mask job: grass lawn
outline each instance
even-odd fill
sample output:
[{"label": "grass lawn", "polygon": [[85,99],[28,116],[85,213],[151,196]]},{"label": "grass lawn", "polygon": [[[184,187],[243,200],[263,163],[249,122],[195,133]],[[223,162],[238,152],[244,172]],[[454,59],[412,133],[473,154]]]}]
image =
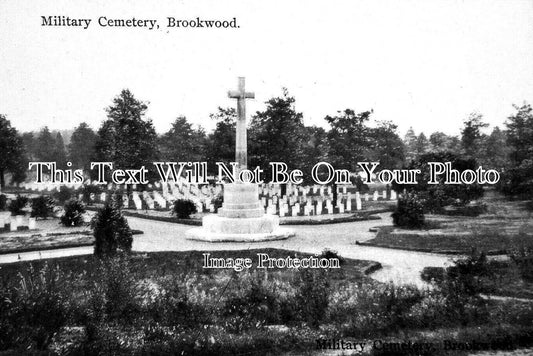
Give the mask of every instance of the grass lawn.
[{"label": "grass lawn", "polygon": [[486,204],[487,212],[475,217],[439,215],[426,215],[427,228],[418,230],[400,229],[392,226],[381,228],[376,237],[365,244],[397,248],[449,253],[469,253],[472,249],[488,252],[509,252],[518,247],[533,245],[533,221],[532,212],[526,209],[526,201],[509,201],[492,191],[488,191],[481,202]]},{"label": "grass lawn", "polygon": [[92,244],[94,240],[91,229],[87,224],[77,227],[66,227],[60,224],[58,218],[51,218],[47,219],[41,219],[37,220],[37,230],[25,230],[13,232],[5,231],[0,233],[0,254],[11,253],[26,251],[74,246],[85,245]]}]

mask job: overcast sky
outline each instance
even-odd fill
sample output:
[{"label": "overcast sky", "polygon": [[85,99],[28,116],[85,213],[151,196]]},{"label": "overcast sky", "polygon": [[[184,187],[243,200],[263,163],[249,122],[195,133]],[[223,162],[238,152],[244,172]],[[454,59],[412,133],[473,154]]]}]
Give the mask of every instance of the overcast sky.
[{"label": "overcast sky", "polygon": [[[256,99],[248,102],[248,114],[264,109],[266,100],[281,93],[281,88],[285,86],[296,99],[296,110],[303,112],[306,124],[324,125],[324,116],[346,108],[362,111],[374,109],[374,119],[395,121],[402,134],[411,126],[427,133],[438,130],[458,135],[463,120],[474,110],[482,113],[491,126],[500,125],[513,112],[512,103],[533,102],[533,1],[308,1],[124,1],[58,1],[0,0],[0,113],[6,114],[16,128],[22,131],[35,130],[46,125],[53,129],[70,129],[84,121],[96,129],[105,118],[105,109],[123,88],[129,88],[138,99],[150,102],[147,116],[152,119],[158,132],[165,132],[177,116],[184,115],[192,122],[211,130],[215,124],[208,118],[218,107],[235,105],[225,92],[236,87],[238,76],[246,76],[248,90],[255,91]],[[237,19],[240,29],[186,29],[166,28],[168,15],[180,19]],[[151,31],[139,28],[102,28],[96,22],[101,15],[110,18],[157,19],[160,29]],[[88,29],[69,27],[43,27],[41,17],[54,15],[93,19]]]}]

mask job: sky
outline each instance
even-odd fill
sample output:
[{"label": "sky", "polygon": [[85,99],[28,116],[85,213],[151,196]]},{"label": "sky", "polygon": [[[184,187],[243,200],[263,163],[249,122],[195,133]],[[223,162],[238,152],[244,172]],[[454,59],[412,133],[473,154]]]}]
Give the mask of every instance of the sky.
[{"label": "sky", "polygon": [[[246,77],[247,90],[255,92],[255,99],[246,101],[248,115],[264,109],[267,100],[282,93],[283,86],[295,97],[296,110],[303,113],[305,125],[326,126],[324,117],[348,108],[358,111],[373,110],[374,120],[390,120],[397,124],[402,135],[411,125],[417,132],[458,134],[464,120],[473,112],[479,112],[490,125],[502,127],[506,118],[514,112],[512,104],[533,103],[533,1],[427,1],[279,1],[221,0],[169,1],[84,1],[0,0],[0,114],[4,114],[19,131],[37,130],[46,125],[52,129],[71,129],[84,121],[96,130],[107,116],[105,110],[123,88],[129,88],[138,99],[149,102],[147,115],[160,133],[167,131],[177,116],[184,115],[191,122],[210,130],[216,125],[208,116],[220,107],[235,106],[235,101],[227,97],[227,91],[236,88],[238,75]],[[237,19],[238,29],[167,28],[167,17],[185,20],[200,19]],[[158,19],[159,29],[99,27],[97,21],[102,15],[110,19]],[[93,19],[88,28],[42,26],[41,16],[64,16]]]}]

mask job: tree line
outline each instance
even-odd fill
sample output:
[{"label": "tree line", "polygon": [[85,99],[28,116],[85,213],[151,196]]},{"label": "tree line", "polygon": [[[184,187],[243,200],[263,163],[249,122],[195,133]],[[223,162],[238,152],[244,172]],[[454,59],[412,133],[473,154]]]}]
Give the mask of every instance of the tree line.
[{"label": "tree line", "polygon": [[[455,136],[436,131],[427,137],[424,133],[417,134],[411,127],[403,138],[399,136],[397,126],[391,121],[372,121],[373,110],[358,112],[348,108],[323,118],[329,127],[305,126],[302,113],[295,109],[295,99],[285,88],[281,95],[267,100],[265,109],[252,115],[248,127],[248,149],[249,165],[267,168],[269,162],[278,161],[285,162],[292,169],[299,169],[308,174],[312,166],[319,161],[327,161],[336,168],[356,171],[358,161],[380,161],[380,167],[390,169],[406,167],[428,154],[446,153],[474,160],[485,167],[504,172],[501,189],[505,192],[513,195],[533,192],[533,117],[531,105],[514,106],[514,112],[507,118],[504,128],[494,127],[489,134],[484,132],[488,126],[480,113],[473,113],[464,120],[460,134]],[[207,161],[211,170],[217,161],[228,162],[234,161],[236,114],[234,108],[219,108],[209,118],[216,122],[215,130],[208,133],[201,127],[192,125],[184,116],[177,117],[167,132],[158,135],[151,120],[146,118],[147,103],[137,99],[129,90],[124,89],[106,110],[107,117],[95,132],[87,123],[81,123],[74,130],[67,146],[60,133],[53,134],[46,126],[37,133],[32,132],[18,133],[4,115],[0,115],[0,177],[3,188],[7,173],[13,182],[22,182],[26,177],[28,161],[56,161],[59,168],[66,168],[66,161],[72,162],[72,168],[82,168],[89,173],[90,161],[112,161],[117,168],[137,168],[155,161]]]}]

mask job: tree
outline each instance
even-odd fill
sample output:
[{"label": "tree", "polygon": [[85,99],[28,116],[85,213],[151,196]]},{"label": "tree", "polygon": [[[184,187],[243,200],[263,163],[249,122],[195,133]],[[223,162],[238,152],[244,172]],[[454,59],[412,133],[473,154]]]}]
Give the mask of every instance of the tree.
[{"label": "tree", "polygon": [[424,133],[420,133],[416,140],[414,148],[415,158],[415,159],[428,152],[429,148],[429,143]]},{"label": "tree", "polygon": [[217,121],[215,129],[212,133],[208,135],[206,145],[206,156],[210,158],[208,162],[208,170],[215,170],[216,168],[215,162],[222,162],[227,163],[235,161],[236,122],[236,112],[234,108],[223,108],[219,107],[217,113],[209,115],[211,119]]},{"label": "tree", "polygon": [[37,156],[38,147],[37,144],[36,139],[33,132],[24,132],[21,136],[26,154],[28,160],[32,161],[36,160]]},{"label": "tree", "polygon": [[403,142],[397,133],[397,126],[390,121],[379,121],[377,127],[370,129],[370,136],[372,140],[371,146],[372,148],[370,160],[380,162],[380,168],[392,169],[399,168],[403,165],[405,158],[405,153],[404,155],[405,148]]},{"label": "tree", "polygon": [[51,162],[55,161],[54,150],[56,146],[56,143],[48,127],[46,126],[41,129],[36,140],[36,144],[38,148],[36,152],[36,156],[37,160],[45,162]]},{"label": "tree", "polygon": [[366,126],[372,111],[367,111],[356,114],[354,110],[347,109],[334,116],[326,116],[325,119],[331,127],[327,135],[329,148],[329,161],[336,169],[347,169],[355,172],[358,161],[364,161],[369,154],[370,135],[369,134],[370,129]]},{"label": "tree", "polygon": [[62,135],[58,132],[55,139],[53,150],[53,161],[56,162],[57,167],[61,169],[65,169],[66,167],[67,156],[63,139]]},{"label": "tree", "polygon": [[488,137],[484,141],[482,149],[480,153],[480,163],[485,167],[502,171],[509,165],[509,156],[510,150],[507,144],[506,134],[496,126]]},{"label": "tree", "polygon": [[128,89],[124,89],[113,101],[113,105],[107,108],[108,120],[104,121],[101,127],[98,131],[98,138],[95,148],[95,156],[100,160],[114,162],[114,168],[127,169],[137,169],[156,160],[157,156],[157,135],[151,121],[143,119],[148,106],[143,102],[136,99]]},{"label": "tree", "polygon": [[415,132],[411,126],[406,133],[403,140],[405,147],[406,160],[411,161],[415,159],[416,157],[415,149],[417,138]]},{"label": "tree", "polygon": [[511,149],[511,153],[510,157],[514,165],[518,165],[525,159],[533,157],[533,110],[530,104],[525,103],[521,106],[513,105],[517,112],[506,120],[507,134],[507,142]]},{"label": "tree", "polygon": [[327,161],[328,148],[327,133],[323,128],[315,126],[306,126],[304,129],[303,155],[301,159],[301,165],[305,173],[303,177],[305,184],[314,184],[310,172],[315,164],[322,161]]},{"label": "tree", "polygon": [[11,173],[12,177],[12,181],[19,182],[24,180],[25,172],[27,166],[23,142],[16,129],[12,127],[10,122],[5,116],[0,114],[0,189],[5,187],[5,173]]},{"label": "tree", "polygon": [[505,194],[530,197],[533,193],[533,110],[530,104],[524,103],[521,107],[513,105],[517,112],[506,120],[507,132],[507,142],[510,152],[510,156],[509,169],[505,171],[502,177],[500,187]]},{"label": "tree", "polygon": [[481,150],[481,144],[483,137],[483,135],[480,130],[488,126],[488,124],[483,122],[483,116],[478,113],[471,113],[468,118],[464,122],[464,126],[461,132],[461,139],[462,147],[466,155],[473,157],[477,157],[477,156]]},{"label": "tree", "polygon": [[206,141],[206,135],[203,128],[194,129],[184,116],[180,116],[173,122],[170,130],[163,135],[159,140],[159,145],[162,159],[172,161],[201,161],[204,157]]},{"label": "tree", "polygon": [[304,140],[305,134],[303,122],[303,115],[295,110],[294,106],[295,98],[289,95],[287,90],[283,88],[283,95],[280,97],[273,98],[266,102],[267,106],[265,110],[261,112],[257,112],[253,117],[250,124],[250,137],[249,141],[250,155],[249,163],[253,166],[260,166],[264,168],[267,180],[271,179],[269,162],[283,162],[287,164],[290,169],[303,169],[301,159],[304,146]]},{"label": "tree", "polygon": [[[352,172],[356,172],[357,162],[365,160],[369,155],[370,138],[367,123],[372,112],[367,111],[356,114],[354,110],[347,109],[338,112],[336,116],[326,116],[325,119],[329,124],[331,128],[328,132],[327,139],[329,148],[328,157],[329,163],[333,165],[336,169],[346,169]],[[337,184],[334,180],[333,185],[333,201],[337,201]]]},{"label": "tree", "polygon": [[68,153],[69,159],[72,163],[74,168],[88,170],[90,169],[90,163],[95,154],[95,147],[98,136],[84,121],[78,126],[76,127],[72,135],[70,143],[68,147]]}]

